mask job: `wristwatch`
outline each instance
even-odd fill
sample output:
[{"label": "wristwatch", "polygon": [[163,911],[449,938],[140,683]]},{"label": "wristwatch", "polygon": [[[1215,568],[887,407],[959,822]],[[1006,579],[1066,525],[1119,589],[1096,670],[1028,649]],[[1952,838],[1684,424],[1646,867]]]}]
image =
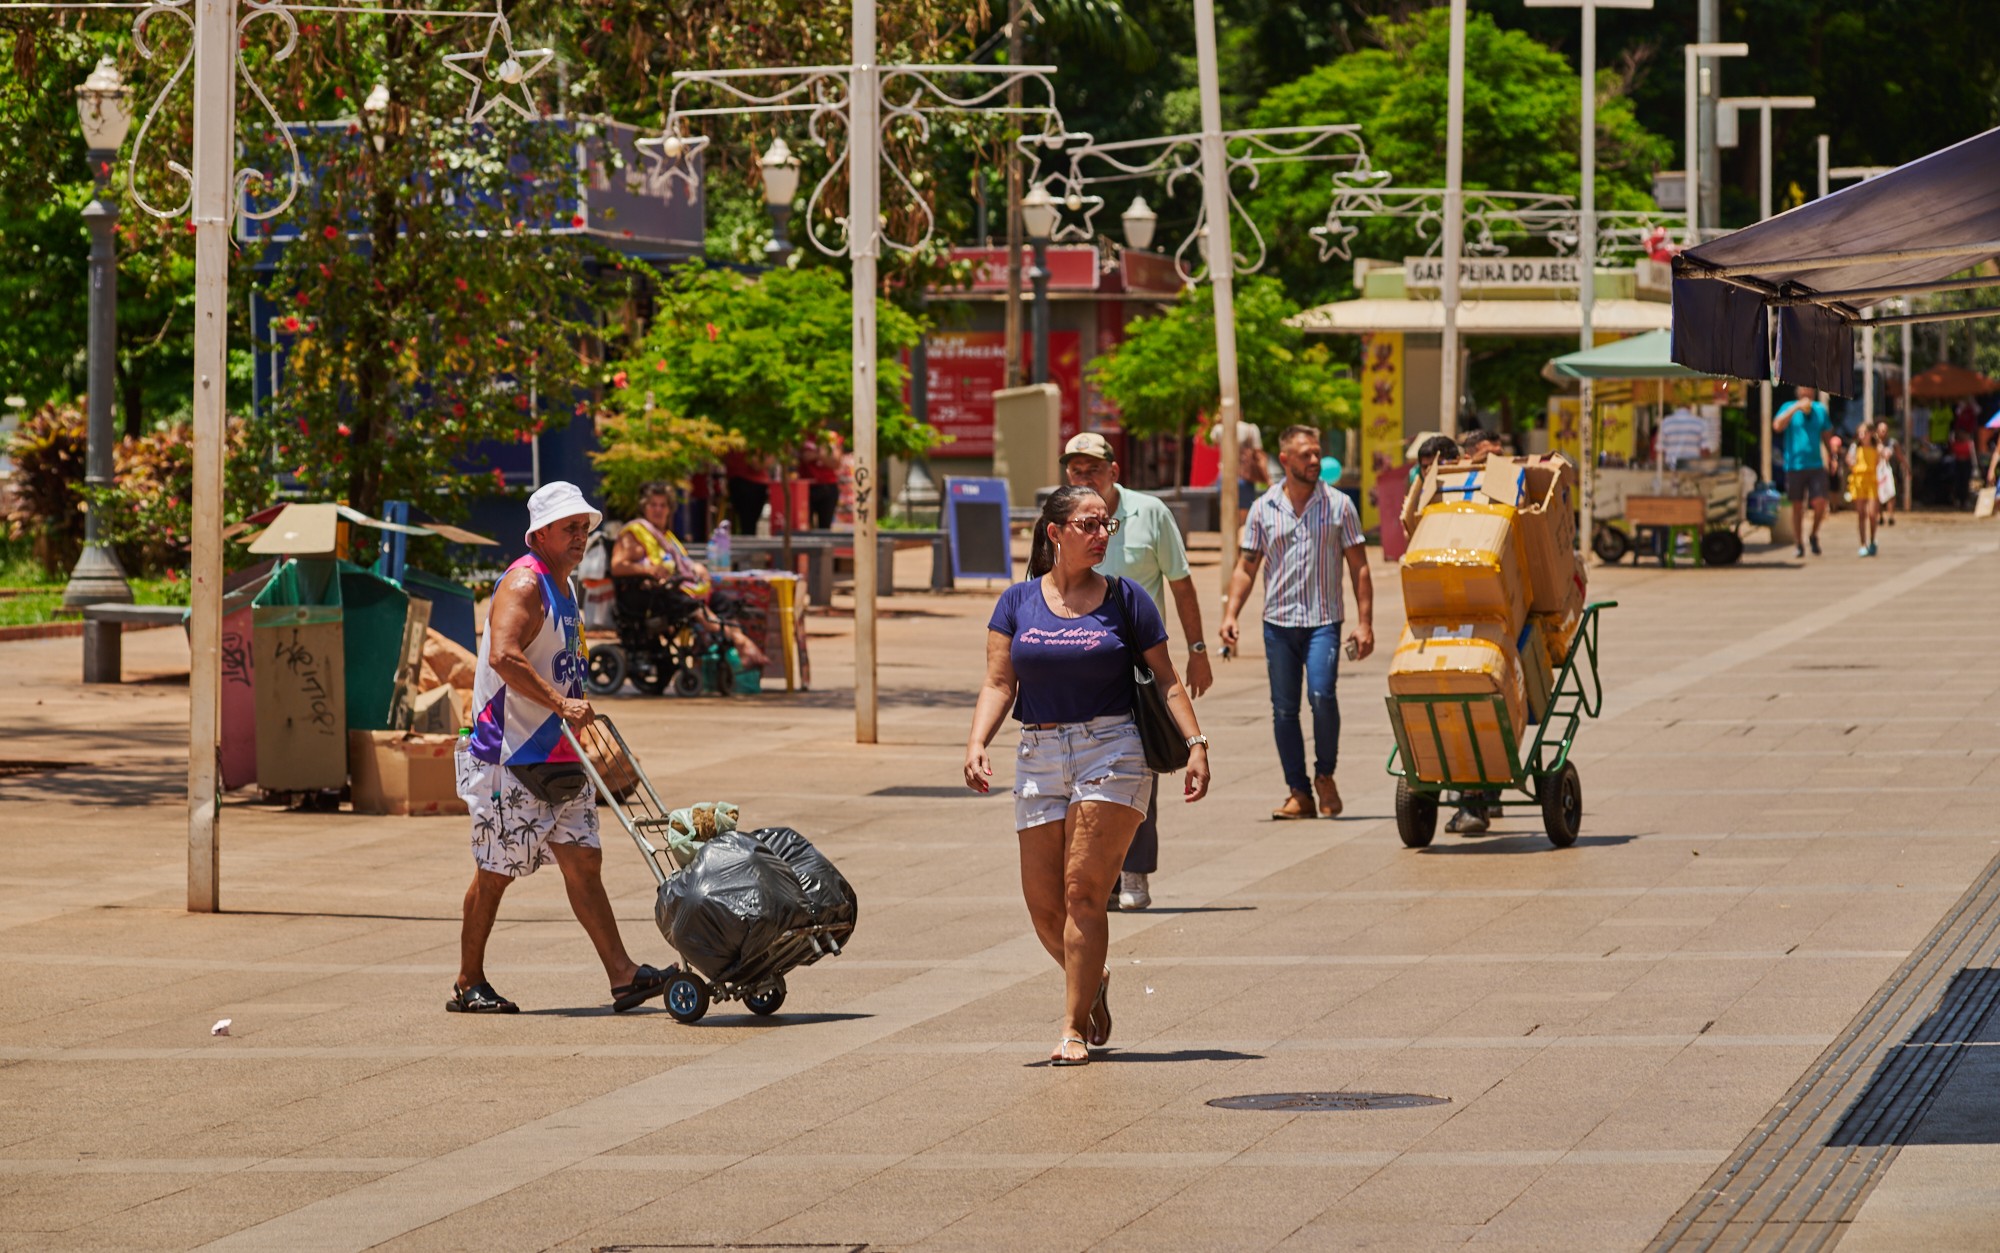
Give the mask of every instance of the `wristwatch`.
[{"label": "wristwatch", "polygon": [[1189,647],[1191,653],[1202,654],[1208,651],[1205,640],[1199,640],[1192,641]]},{"label": "wristwatch", "polygon": [[1191,749],[1198,745],[1205,746],[1209,745],[1209,740],[1207,736],[1198,734],[1187,738],[1185,743],[1187,748]]}]

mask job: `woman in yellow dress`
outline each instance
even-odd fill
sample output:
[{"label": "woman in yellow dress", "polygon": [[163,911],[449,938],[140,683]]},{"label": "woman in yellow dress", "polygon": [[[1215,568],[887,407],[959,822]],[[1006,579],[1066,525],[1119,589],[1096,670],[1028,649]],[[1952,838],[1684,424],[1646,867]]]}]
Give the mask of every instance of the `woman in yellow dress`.
[{"label": "woman in yellow dress", "polygon": [[1864,421],[1847,455],[1848,477],[1848,495],[1856,516],[1860,540],[1859,557],[1877,556],[1876,536],[1879,508],[1879,464],[1880,450],[1874,425]]}]

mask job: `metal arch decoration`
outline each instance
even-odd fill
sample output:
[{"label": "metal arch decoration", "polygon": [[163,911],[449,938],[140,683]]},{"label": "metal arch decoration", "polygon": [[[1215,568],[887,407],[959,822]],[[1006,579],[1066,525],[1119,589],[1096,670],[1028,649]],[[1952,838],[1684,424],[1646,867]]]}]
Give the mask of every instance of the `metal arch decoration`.
[{"label": "metal arch decoration", "polygon": [[[443,55],[441,59],[447,70],[473,83],[473,91],[467,107],[466,122],[477,124],[497,105],[504,104],[525,120],[536,114],[525,83],[548,65],[555,55],[552,48],[516,49],[510,25],[504,16],[496,16],[489,28],[484,46],[477,50]],[[496,39],[503,45],[505,56],[498,66],[490,65]],[[490,82],[500,86],[482,104],[480,98]],[[521,100],[515,100],[508,90],[518,86],[521,90]],[[482,71],[476,72],[463,63],[482,63]]]},{"label": "metal arch decoration", "polygon": [[[1079,132],[1044,138],[1024,137],[1017,142],[1030,163],[1029,182],[1042,182],[1060,204],[1082,218],[1062,223],[1052,237],[1057,240],[1095,238],[1094,216],[1103,204],[1102,198],[1084,194],[1087,187],[1137,181],[1161,182],[1170,195],[1185,177],[1201,182],[1201,135],[1197,133],[1100,143],[1091,134]],[[1367,175],[1370,161],[1357,124],[1324,125],[1236,130],[1222,132],[1229,210],[1249,232],[1253,253],[1232,252],[1238,271],[1254,274],[1269,255],[1266,242],[1238,195],[1236,174],[1243,173],[1244,191],[1256,190],[1264,165],[1322,162],[1349,166],[1335,180]],[[1178,275],[1192,286],[1208,272],[1205,262],[1190,264],[1189,250],[1198,250],[1209,225],[1205,205],[1173,254]],[[1068,166],[1043,178],[1038,147],[1059,151]],[[1105,168],[1093,173],[1092,163]]]},{"label": "metal arch decoration", "polygon": [[[702,118],[804,114],[807,136],[828,153],[828,168],[807,197],[805,235],[817,250],[832,258],[850,255],[854,226],[846,215],[824,216],[820,211],[846,170],[846,141],[837,134],[852,125],[852,65],[677,71],[660,134],[636,141],[660,175],[693,186],[697,176],[696,158],[712,141],[688,125]],[[1063,133],[1049,74],[1056,72],[1053,66],[930,65],[887,65],[879,67],[877,132],[886,140],[892,126],[902,122],[916,126],[919,140],[930,136],[929,114],[948,111],[1041,118],[1041,137]],[[933,214],[911,177],[893,160],[889,143],[879,145],[880,161],[916,208],[924,226],[916,239],[908,243],[882,235],[881,242],[894,251],[915,252],[927,247],[936,228]],[[993,103],[1017,83],[1037,85],[1045,102],[1015,106]],[[683,91],[708,87],[724,94],[728,103],[708,107],[682,108]],[[953,90],[940,81],[947,76],[968,76],[980,81],[972,90]],[[822,237],[821,223],[830,219],[836,229],[832,242]],[[760,79],[778,81],[768,86],[749,85]]]},{"label": "metal arch decoration", "polygon": [[[1468,190],[1463,193],[1463,250],[1470,256],[1501,256],[1509,253],[1505,239],[1538,238],[1547,241],[1559,256],[1572,256],[1580,239],[1581,213],[1574,196],[1551,193]],[[1320,260],[1351,260],[1351,243],[1359,228],[1356,219],[1387,218],[1413,221],[1419,239],[1429,240],[1425,255],[1433,255],[1442,245],[1444,189],[1381,186],[1389,177],[1385,171],[1370,171],[1358,178],[1336,176],[1334,196],[1323,224],[1308,230],[1320,243]],[[1645,210],[1616,210],[1597,213],[1596,262],[1612,261],[1626,253],[1646,249],[1654,240],[1685,237],[1685,215]]]},{"label": "metal arch decoration", "polygon": [[[447,68],[476,84],[466,120],[477,122],[497,103],[504,102],[526,117],[534,111],[498,92],[482,106],[479,99],[484,80],[456,62],[489,59],[497,35],[508,55],[487,77],[510,87],[525,82],[554,58],[550,49],[515,50],[504,14],[497,9],[416,8],[360,3],[289,3],[285,0],[243,0],[236,25],[234,72],[254,96],[283,142],[290,160],[285,199],[269,209],[245,209],[243,193],[250,185],[275,181],[263,170],[248,168],[236,171],[230,212],[251,220],[271,219],[289,208],[308,179],[288,125],[249,68],[245,35],[258,20],[273,19],[283,28],[283,41],[272,54],[273,64],[287,60],[298,47],[298,13],[335,13],[359,16],[490,19],[486,45],[478,52],[446,55]],[[127,163],[126,184],[135,204],[154,218],[176,218],[188,214],[194,201],[194,175],[186,164],[170,156],[164,166],[186,189],[179,204],[166,209],[145,197],[137,182],[138,165],[157,116],[193,65],[193,38],[146,111],[132,141],[132,154]],[[175,18],[194,34],[193,0],[3,0],[0,10],[137,11],[132,22],[133,43],[144,60],[156,60],[161,47],[147,32],[161,16]],[[532,65],[522,65],[522,58],[535,58]]]}]

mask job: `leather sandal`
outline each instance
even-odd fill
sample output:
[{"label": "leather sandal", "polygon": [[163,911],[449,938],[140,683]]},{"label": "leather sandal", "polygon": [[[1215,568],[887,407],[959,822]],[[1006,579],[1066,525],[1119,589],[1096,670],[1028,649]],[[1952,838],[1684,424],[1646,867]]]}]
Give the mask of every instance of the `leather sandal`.
[{"label": "leather sandal", "polygon": [[613,998],[612,1007],[615,1013],[623,1013],[664,992],[670,980],[667,974],[649,965],[637,966],[632,983],[610,989]]},{"label": "leather sandal", "polygon": [[520,1012],[518,1005],[499,995],[489,982],[484,981],[465,988],[454,987],[454,995],[445,1005],[447,1012],[462,1013],[498,1013],[511,1014]]},{"label": "leather sandal", "polygon": [[1100,985],[1097,998],[1089,1015],[1085,1028],[1089,1047],[1103,1047],[1108,1041],[1113,1025],[1111,1012],[1108,1005],[1108,992],[1109,976],[1108,968]]}]

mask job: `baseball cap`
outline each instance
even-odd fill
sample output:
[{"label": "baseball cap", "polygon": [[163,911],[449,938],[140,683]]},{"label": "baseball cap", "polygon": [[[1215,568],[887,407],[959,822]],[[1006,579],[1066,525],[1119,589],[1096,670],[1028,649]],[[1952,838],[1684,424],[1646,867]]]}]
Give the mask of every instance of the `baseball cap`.
[{"label": "baseball cap", "polygon": [[571,483],[561,480],[549,482],[532,494],[528,501],[529,521],[527,536],[559,520],[580,514],[589,514],[593,529],[602,522],[603,514],[590,505],[579,488]]},{"label": "baseball cap", "polygon": [[1108,462],[1116,462],[1115,452],[1107,439],[1101,434],[1094,432],[1083,432],[1071,438],[1065,447],[1059,462],[1066,466],[1070,458],[1078,456],[1089,456]]}]

